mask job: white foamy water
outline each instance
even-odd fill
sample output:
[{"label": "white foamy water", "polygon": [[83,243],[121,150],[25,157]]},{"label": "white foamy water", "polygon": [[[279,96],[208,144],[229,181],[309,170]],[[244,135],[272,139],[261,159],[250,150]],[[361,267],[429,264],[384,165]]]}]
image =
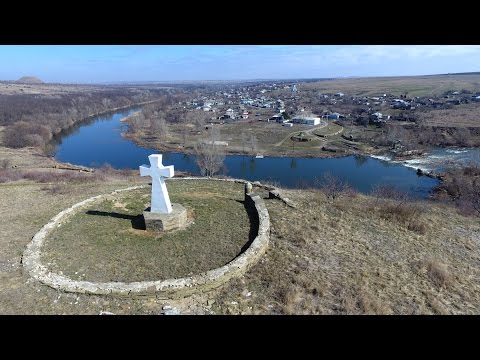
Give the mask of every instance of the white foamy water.
[{"label": "white foamy water", "polygon": [[457,154],[468,153],[469,150],[468,149],[464,150],[459,150],[447,149],[446,152],[449,153]]},{"label": "white foamy water", "polygon": [[374,155],[370,155],[370,157],[381,160],[386,161],[391,161],[391,158],[387,156]]},{"label": "white foamy water", "polygon": [[396,162],[401,164],[405,165],[404,166],[416,169],[420,169],[424,172],[429,172],[434,170],[434,167],[428,159],[422,159],[418,158],[420,159],[414,159]]},{"label": "white foamy water", "polygon": [[415,169],[420,169],[425,172],[442,172],[451,167],[456,167],[465,166],[472,162],[480,165],[480,149],[476,148],[452,148],[446,149],[440,148],[436,148],[420,157],[407,160],[399,161],[392,160],[389,156],[373,155],[369,155],[374,158],[399,164]]}]

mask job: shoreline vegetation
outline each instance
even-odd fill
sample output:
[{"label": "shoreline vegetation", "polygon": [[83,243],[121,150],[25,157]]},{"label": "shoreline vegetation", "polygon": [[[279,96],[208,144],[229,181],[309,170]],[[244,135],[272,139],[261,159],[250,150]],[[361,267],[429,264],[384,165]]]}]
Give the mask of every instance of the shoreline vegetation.
[{"label": "shoreline vegetation", "polygon": [[[227,156],[251,156],[255,157],[260,154],[263,157],[277,157],[281,158],[285,157],[300,158],[340,158],[355,155],[377,158],[388,162],[397,163],[403,165],[402,161],[408,160],[421,159],[423,152],[407,155],[398,155],[393,158],[385,158],[384,154],[388,151],[387,148],[367,150],[363,151],[338,152],[324,152],[316,154],[312,154],[307,152],[303,152],[301,149],[296,152],[291,152],[272,154],[261,151],[257,153],[245,152],[241,150],[231,149],[226,148],[225,152]],[[178,153],[182,154],[195,155],[195,147],[185,147],[177,143],[159,142],[151,143],[139,134],[127,131],[120,133],[123,138],[133,141],[136,145],[147,148],[152,148],[159,151]],[[443,181],[446,177],[446,173],[437,173],[433,171],[424,171],[419,168],[415,168],[418,175],[425,176]],[[120,119],[121,123],[131,126],[133,119],[142,111],[140,110]],[[392,152],[388,155],[394,155]],[[444,147],[447,149],[450,147]]]}]

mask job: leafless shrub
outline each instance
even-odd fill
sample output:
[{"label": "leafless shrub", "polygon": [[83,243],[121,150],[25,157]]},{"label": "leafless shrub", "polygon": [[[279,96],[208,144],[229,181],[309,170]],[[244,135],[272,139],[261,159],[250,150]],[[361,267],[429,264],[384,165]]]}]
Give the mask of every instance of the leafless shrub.
[{"label": "leafless shrub", "polygon": [[427,229],[424,223],[421,222],[416,219],[411,219],[408,223],[408,224],[407,228],[410,230],[422,235],[426,234],[427,230]]},{"label": "leafless shrub", "polygon": [[93,181],[98,179],[93,174],[89,174],[78,171],[67,171],[63,172],[47,171],[28,171],[23,173],[22,178],[26,179],[41,183],[79,183],[87,181]]},{"label": "leafless shrub", "polygon": [[68,189],[66,185],[64,184],[55,184],[51,186],[45,186],[40,189],[52,195],[57,195],[64,194],[68,193]]},{"label": "leafless shrub", "polygon": [[358,313],[358,303],[356,298],[351,292],[346,290],[347,289],[341,289],[337,291],[335,291],[339,302],[339,310],[343,313],[349,314],[353,314]]},{"label": "leafless shrub", "polygon": [[225,150],[222,145],[217,145],[215,142],[220,138],[218,129],[212,129],[208,138],[196,144],[194,148],[195,152],[197,165],[198,165],[203,176],[213,176],[221,170],[224,165],[225,154]]},{"label": "leafless shrub", "polygon": [[468,176],[479,176],[480,174],[480,166],[476,164],[473,163],[463,168],[463,175]]},{"label": "leafless shrub", "polygon": [[371,194],[375,199],[375,207],[379,207],[378,210],[382,218],[395,221],[404,225],[406,225],[409,230],[422,234],[426,234],[426,226],[421,222],[420,217],[423,211],[420,205],[412,200],[407,193],[399,190],[392,185],[384,184],[380,184],[374,188]]},{"label": "leafless shrub", "polygon": [[22,179],[22,175],[18,170],[8,169],[0,169],[0,183],[3,183],[12,181],[16,181]]},{"label": "leafless shrub", "polygon": [[314,180],[315,184],[323,191],[329,201],[335,202],[335,200],[343,196],[349,187],[348,184],[337,177],[328,172],[321,177]]},{"label": "leafless shrub", "polygon": [[166,119],[164,113],[160,113],[151,119],[151,121],[150,130],[156,135],[163,141],[167,140],[168,134],[168,128]]},{"label": "leafless shrub", "polygon": [[296,305],[300,298],[301,294],[300,290],[299,290],[295,285],[292,284],[281,287],[278,294],[282,308],[282,312],[287,315],[295,314]]},{"label": "leafless shrub", "polygon": [[426,268],[427,274],[432,281],[437,285],[441,287],[450,287],[453,283],[453,277],[449,271],[446,265],[442,263],[437,259],[431,258],[424,261],[423,266]]},{"label": "leafless shrub", "polygon": [[306,190],[317,190],[312,182],[304,179],[298,179],[296,183],[296,187],[299,189]]},{"label": "leafless shrub", "polygon": [[262,180],[261,183],[266,186],[274,188],[277,188],[281,186],[281,185],[278,181],[269,179],[271,180]]},{"label": "leafless shrub", "polygon": [[437,299],[433,293],[429,291],[429,292],[426,293],[427,301],[430,306],[434,312],[435,314],[444,315],[449,315],[450,313],[448,309],[438,300]]},{"label": "leafless shrub", "polygon": [[256,153],[258,149],[258,142],[257,137],[253,134],[252,134],[249,140],[249,147],[251,151],[252,154],[256,154]]},{"label": "leafless shrub", "polygon": [[388,184],[379,184],[374,187],[370,195],[375,198],[375,206],[382,202],[385,202],[385,200],[392,200],[396,202],[406,202],[408,198],[408,194],[399,190],[395,186]]},{"label": "leafless shrub", "polygon": [[305,272],[303,272],[299,274],[293,279],[294,283],[294,284],[298,285],[301,289],[303,289],[308,293],[315,296],[325,296],[326,292],[326,289],[320,284],[319,284],[318,280],[314,280],[312,277],[305,275]]},{"label": "leafless shrub", "polygon": [[357,190],[352,187],[350,187],[348,186],[344,192],[345,197],[350,198],[356,198],[359,194]]},{"label": "leafless shrub", "polygon": [[1,159],[0,162],[0,169],[7,169],[10,165],[10,160],[8,159]]},{"label": "leafless shrub", "polygon": [[407,228],[413,231],[417,231],[422,234],[426,229],[423,225],[419,219],[421,213],[421,209],[416,203],[403,202],[397,203],[386,203],[381,206],[380,210],[381,217],[398,222],[407,226]]},{"label": "leafless shrub", "polygon": [[478,178],[473,180],[471,184],[463,190],[460,196],[460,200],[462,201],[465,206],[471,208],[475,212],[477,216],[480,216],[480,178]]},{"label": "leafless shrub", "polygon": [[358,303],[361,313],[366,314],[384,315],[390,313],[390,310],[386,304],[385,304],[379,299],[373,295],[365,289],[360,289],[358,296]]},{"label": "leafless shrub", "polygon": [[6,129],[5,134],[4,142],[7,147],[18,148],[29,146],[39,147],[43,147],[52,137],[52,132],[47,126],[41,125],[36,124],[23,121],[19,121]]}]

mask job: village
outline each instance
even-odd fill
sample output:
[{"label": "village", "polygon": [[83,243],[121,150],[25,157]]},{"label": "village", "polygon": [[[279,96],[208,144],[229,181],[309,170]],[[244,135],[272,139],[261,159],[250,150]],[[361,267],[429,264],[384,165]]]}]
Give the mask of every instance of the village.
[{"label": "village", "polygon": [[[176,89],[182,96],[172,106],[145,113],[145,121],[127,121],[131,126],[126,136],[141,145],[148,138],[157,148],[187,153],[193,152],[196,143],[205,142],[209,129],[216,129],[215,138],[208,140],[223,147],[228,154],[250,154],[260,156],[329,157],[353,154],[370,155],[381,155],[387,152],[392,156],[404,157],[422,153],[432,146],[478,146],[476,134],[478,127],[470,127],[470,122],[475,121],[480,101],[480,92],[461,88],[446,88],[442,93],[421,92],[400,87],[390,92],[381,91],[381,87],[367,94],[353,87],[350,91],[335,91],[340,88],[335,82],[327,91],[321,90],[325,81],[305,80],[288,81],[284,80],[241,83],[198,85],[185,89]],[[160,134],[158,126],[150,128],[148,124],[156,119],[149,119],[155,111],[164,112],[165,123]],[[451,120],[450,114],[458,116],[457,107],[467,113],[459,120]]]},{"label": "village", "polygon": [[[204,96],[177,104],[187,110],[200,110],[213,113],[211,120],[227,122],[255,117],[255,120],[268,122],[273,121],[280,123],[301,123],[309,125],[319,125],[320,119],[337,120],[343,119],[362,124],[367,120],[372,123],[384,123],[390,120],[395,121],[415,121],[415,117],[412,112],[419,109],[448,109],[453,106],[473,102],[480,102],[480,93],[473,94],[468,91],[461,91],[452,90],[447,92],[442,96],[407,97],[407,94],[396,95],[383,93],[376,96],[357,96],[340,92],[311,94],[311,91],[304,92],[298,90],[299,83],[282,82],[256,84],[239,88],[231,88],[225,91],[217,91],[210,95],[207,91]],[[311,105],[310,110],[302,105],[306,97]],[[317,113],[317,115],[307,116],[302,113]],[[260,113],[259,109],[268,109]],[[314,105],[311,98],[313,94]],[[340,113],[342,109],[346,112]]]}]

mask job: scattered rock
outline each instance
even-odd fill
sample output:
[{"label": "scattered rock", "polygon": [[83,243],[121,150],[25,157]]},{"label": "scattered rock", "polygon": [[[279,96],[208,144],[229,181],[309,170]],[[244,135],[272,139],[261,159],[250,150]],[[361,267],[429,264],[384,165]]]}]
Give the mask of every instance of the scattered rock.
[{"label": "scattered rock", "polygon": [[246,182],[245,185],[245,195],[253,193],[252,192],[253,187],[252,184],[250,182]]},{"label": "scattered rock", "polygon": [[165,315],[180,315],[180,311],[176,308],[171,306],[165,306],[161,309],[163,310],[162,314]]},{"label": "scattered rock", "polygon": [[215,300],[214,299],[211,299],[207,300],[207,305],[210,306],[214,304],[215,302]]},{"label": "scattered rock", "polygon": [[115,315],[114,313],[106,311],[100,311],[99,315]]}]

